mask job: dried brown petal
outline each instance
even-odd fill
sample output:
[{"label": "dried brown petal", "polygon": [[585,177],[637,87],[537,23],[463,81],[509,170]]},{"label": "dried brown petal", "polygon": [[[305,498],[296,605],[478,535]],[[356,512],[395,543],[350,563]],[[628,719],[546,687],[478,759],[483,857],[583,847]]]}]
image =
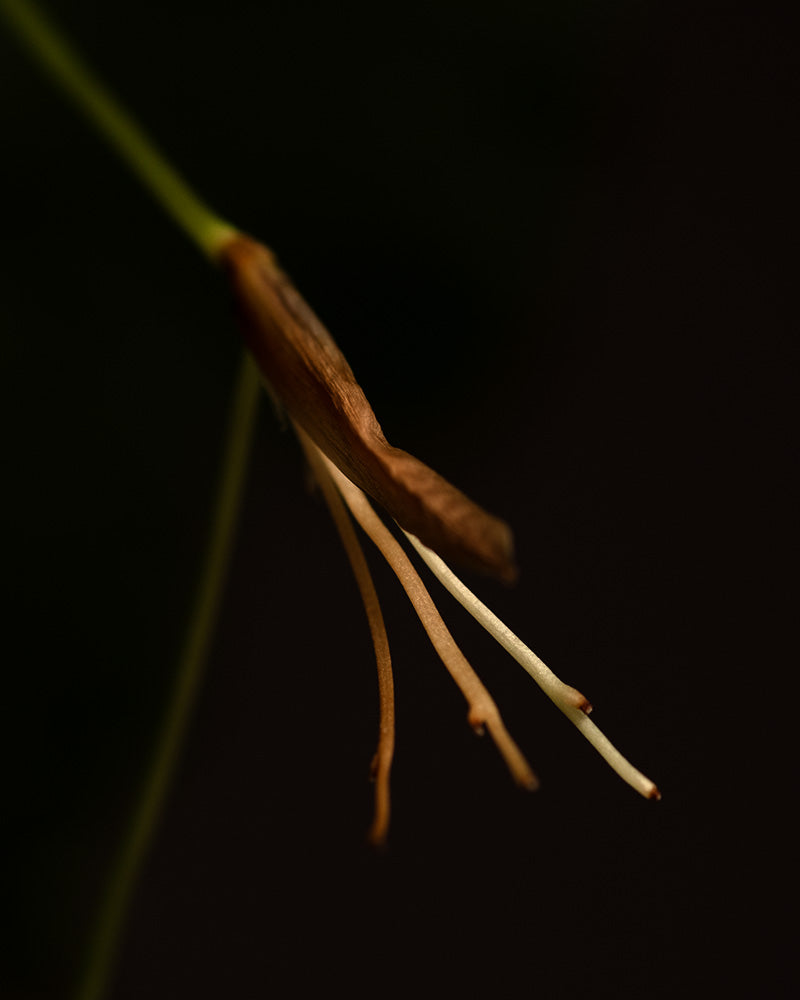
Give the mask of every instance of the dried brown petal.
[{"label": "dried brown petal", "polygon": [[372,410],[351,369],[336,343],[279,267],[272,252],[248,236],[238,235],[225,244],[220,253],[220,262],[229,277],[240,312],[245,340],[262,372],[293,419],[348,478],[381,504],[398,523],[445,559],[488,573],[510,583],[516,577],[511,530],[506,524],[482,509],[431,469],[407,453],[389,445]]}]

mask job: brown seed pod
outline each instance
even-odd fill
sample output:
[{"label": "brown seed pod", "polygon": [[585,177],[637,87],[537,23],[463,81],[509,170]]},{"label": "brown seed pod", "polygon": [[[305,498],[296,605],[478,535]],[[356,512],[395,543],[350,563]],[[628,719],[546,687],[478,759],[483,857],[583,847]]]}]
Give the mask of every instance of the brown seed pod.
[{"label": "brown seed pod", "polygon": [[367,400],[342,352],[266,247],[246,235],[237,235],[223,245],[218,258],[230,281],[241,319],[245,341],[262,373],[290,415],[347,477],[383,506],[397,522],[443,558],[512,583],[516,577],[511,530],[504,522],[489,514],[422,462],[388,443]]}]

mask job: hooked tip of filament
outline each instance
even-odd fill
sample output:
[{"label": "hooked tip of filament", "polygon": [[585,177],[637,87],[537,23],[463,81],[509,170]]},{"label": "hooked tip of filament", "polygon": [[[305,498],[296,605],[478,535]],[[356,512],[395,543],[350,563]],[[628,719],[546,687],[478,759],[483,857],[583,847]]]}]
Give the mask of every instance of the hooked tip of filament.
[{"label": "hooked tip of filament", "polygon": [[646,797],[651,800],[658,801],[660,800],[662,796],[659,790],[655,784],[652,784],[650,789],[648,792]]},{"label": "hooked tip of filament", "polygon": [[567,703],[572,707],[577,709],[587,715],[591,713],[593,709],[592,705],[586,697],[581,692],[574,688],[565,685],[564,698]]},{"label": "hooked tip of filament", "polygon": [[377,853],[382,854],[388,852],[388,826],[383,825],[378,828],[374,827],[370,829],[366,837],[366,841],[369,847]]},{"label": "hooked tip of filament", "polygon": [[529,771],[524,777],[519,780],[519,785],[525,790],[531,792],[537,791],[540,787],[540,782],[537,776],[533,771]]},{"label": "hooked tip of filament", "polygon": [[472,728],[476,735],[483,736],[485,732],[485,724],[486,720],[483,712],[473,707],[471,707],[468,713],[467,718],[468,725]]}]

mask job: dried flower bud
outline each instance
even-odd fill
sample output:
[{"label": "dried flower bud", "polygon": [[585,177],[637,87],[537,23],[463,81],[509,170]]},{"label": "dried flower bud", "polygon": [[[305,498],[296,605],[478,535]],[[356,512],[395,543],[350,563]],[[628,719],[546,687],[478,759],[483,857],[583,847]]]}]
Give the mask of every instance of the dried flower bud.
[{"label": "dried flower bud", "polygon": [[220,261],[230,280],[242,321],[245,341],[264,376],[292,418],[348,478],[381,504],[399,524],[444,558],[512,583],[516,576],[510,527],[485,511],[427,466],[409,454],[388,444],[377,420],[346,359],[330,335],[278,265],[270,250],[247,236],[238,235],[222,246]]}]

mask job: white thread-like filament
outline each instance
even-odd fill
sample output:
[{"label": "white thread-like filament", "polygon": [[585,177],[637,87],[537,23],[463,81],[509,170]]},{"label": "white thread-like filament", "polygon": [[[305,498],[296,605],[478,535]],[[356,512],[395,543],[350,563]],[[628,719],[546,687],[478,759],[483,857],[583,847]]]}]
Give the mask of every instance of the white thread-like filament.
[{"label": "white thread-like filament", "polygon": [[404,533],[423,560],[442,584],[464,607],[532,677],[544,692],[579,730],[618,775],[645,798],[660,799],[660,794],[656,785],[629,762],[587,716],[592,707],[581,693],[561,681],[534,652],[521,641],[452,571],[441,558],[408,532]]}]

